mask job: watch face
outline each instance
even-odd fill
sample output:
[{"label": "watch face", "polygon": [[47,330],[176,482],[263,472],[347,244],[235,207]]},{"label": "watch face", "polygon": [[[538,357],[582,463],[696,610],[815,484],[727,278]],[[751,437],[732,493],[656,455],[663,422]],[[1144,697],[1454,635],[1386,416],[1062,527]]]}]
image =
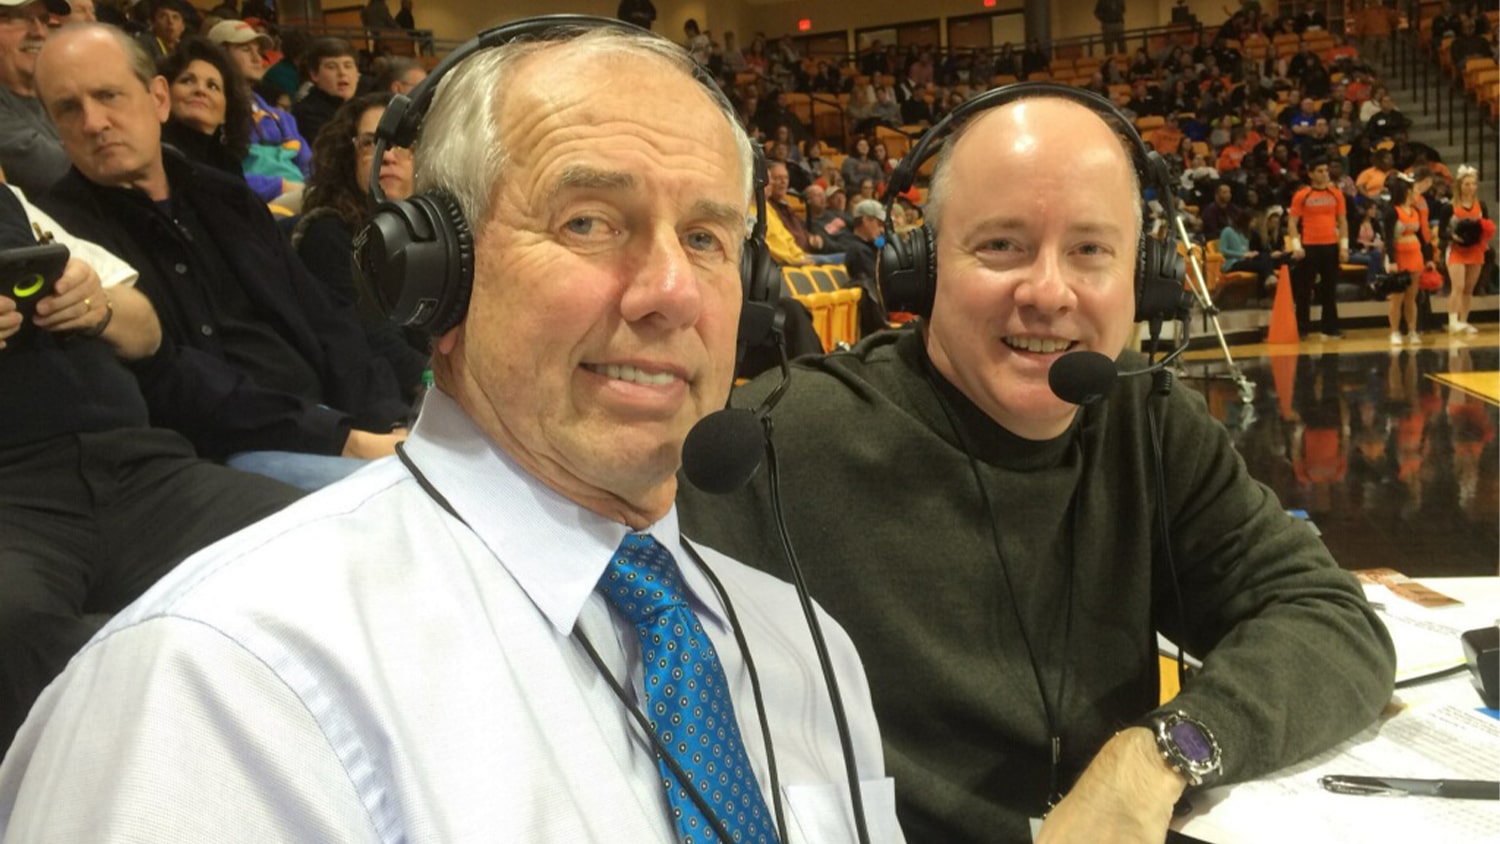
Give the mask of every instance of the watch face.
[{"label": "watch face", "polygon": [[1180,720],[1170,725],[1169,732],[1172,740],[1184,757],[1193,762],[1200,763],[1205,763],[1211,760],[1213,756],[1213,747],[1196,725]]}]

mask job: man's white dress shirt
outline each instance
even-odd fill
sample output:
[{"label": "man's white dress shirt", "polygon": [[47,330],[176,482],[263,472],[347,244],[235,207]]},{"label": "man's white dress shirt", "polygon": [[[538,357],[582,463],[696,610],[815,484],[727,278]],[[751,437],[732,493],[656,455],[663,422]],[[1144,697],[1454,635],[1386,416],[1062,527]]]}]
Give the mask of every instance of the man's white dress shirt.
[{"label": "man's white dress shirt", "polygon": [[[0,769],[0,837],[7,841],[98,841],[671,842],[675,834],[650,743],[571,634],[578,624],[624,687],[639,690],[642,672],[635,630],[614,617],[594,587],[628,528],[576,506],[519,469],[445,395],[431,390],[405,452],[469,526],[449,515],[396,459],[382,461],[195,555],[109,623],[42,695]],[[791,586],[695,545],[726,588],[759,674],[792,842],[853,841],[844,765],[824,684]],[[723,664],[750,759],[769,799],[767,753],[744,656],[737,646],[722,603],[679,535],[675,509],[647,531],[672,552]],[[821,617],[848,714],[872,839],[901,840],[863,668],[845,632],[825,615]]]}]

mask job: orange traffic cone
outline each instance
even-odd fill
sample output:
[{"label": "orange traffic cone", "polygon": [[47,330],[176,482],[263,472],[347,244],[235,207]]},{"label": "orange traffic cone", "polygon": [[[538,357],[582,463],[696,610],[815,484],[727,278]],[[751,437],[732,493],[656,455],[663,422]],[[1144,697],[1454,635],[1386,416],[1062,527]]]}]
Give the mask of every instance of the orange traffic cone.
[{"label": "orange traffic cone", "polygon": [[1289,271],[1287,265],[1282,265],[1279,269],[1278,281],[1273,303],[1271,320],[1266,339],[1268,344],[1299,344],[1299,337]]}]

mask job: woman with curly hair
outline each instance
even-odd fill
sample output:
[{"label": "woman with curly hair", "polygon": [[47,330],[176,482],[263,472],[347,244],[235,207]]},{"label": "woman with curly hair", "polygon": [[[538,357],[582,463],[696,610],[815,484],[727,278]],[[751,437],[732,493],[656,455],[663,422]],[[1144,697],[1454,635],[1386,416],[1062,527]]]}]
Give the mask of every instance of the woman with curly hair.
[{"label": "woman with curly hair", "polygon": [[[354,309],[363,325],[370,347],[390,362],[408,400],[414,396],[430,357],[425,343],[418,338],[405,336],[379,309],[372,291],[361,289],[352,269],[353,238],[371,218],[375,205],[368,190],[375,165],[375,130],[392,96],[387,92],[358,96],[341,106],[320,131],[313,146],[313,173],[307,185],[302,214],[293,231],[292,244],[308,269],[325,284],[337,305]],[[413,169],[410,151],[404,148],[387,148],[379,162],[377,179],[388,200],[404,200],[413,193]]]},{"label": "woman with curly hair", "polygon": [[[162,129],[162,139],[191,160],[245,179],[259,196],[264,194],[256,180],[268,177],[247,176],[241,167],[249,146],[253,112],[241,75],[236,65],[222,49],[206,39],[194,36],[182,39],[175,50],[160,60],[157,70],[169,83],[170,114]],[[275,179],[276,193],[280,193],[280,179]]]}]

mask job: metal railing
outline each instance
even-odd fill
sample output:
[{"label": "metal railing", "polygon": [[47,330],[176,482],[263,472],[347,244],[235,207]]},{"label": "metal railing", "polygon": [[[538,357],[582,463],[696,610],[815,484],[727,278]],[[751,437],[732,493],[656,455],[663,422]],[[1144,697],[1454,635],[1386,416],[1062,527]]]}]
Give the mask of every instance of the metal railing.
[{"label": "metal railing", "polygon": [[1402,87],[1410,89],[1418,96],[1422,114],[1435,116],[1437,129],[1447,129],[1448,146],[1461,147],[1463,160],[1472,163],[1480,170],[1480,180],[1492,180],[1496,177],[1493,158],[1498,133],[1496,124],[1485,112],[1481,103],[1464,89],[1462,69],[1456,68],[1451,76],[1442,69],[1436,41],[1425,48],[1419,43],[1419,32],[1415,25],[1392,34],[1388,55],[1389,70]]}]

